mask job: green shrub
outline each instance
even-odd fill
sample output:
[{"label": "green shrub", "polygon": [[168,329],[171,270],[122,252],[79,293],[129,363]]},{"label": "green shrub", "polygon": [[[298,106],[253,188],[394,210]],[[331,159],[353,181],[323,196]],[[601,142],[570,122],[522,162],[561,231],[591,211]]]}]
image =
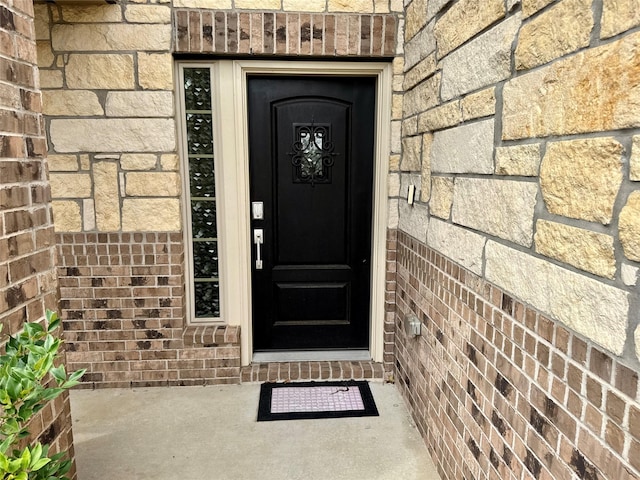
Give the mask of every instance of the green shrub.
[{"label": "green shrub", "polygon": [[51,334],[60,326],[60,320],[55,312],[46,310],[47,328],[38,323],[25,323],[23,331],[15,336],[9,336],[5,346],[5,353],[0,356],[0,465],[0,480],[53,480],[68,479],[64,476],[71,468],[71,461],[64,458],[67,452],[62,452],[52,456],[48,455],[49,446],[36,442],[21,448],[24,443],[24,438],[29,435],[27,428],[30,419],[50,401],[78,383],[85,370],[79,370],[67,376],[64,365],[56,366],[61,340]]}]

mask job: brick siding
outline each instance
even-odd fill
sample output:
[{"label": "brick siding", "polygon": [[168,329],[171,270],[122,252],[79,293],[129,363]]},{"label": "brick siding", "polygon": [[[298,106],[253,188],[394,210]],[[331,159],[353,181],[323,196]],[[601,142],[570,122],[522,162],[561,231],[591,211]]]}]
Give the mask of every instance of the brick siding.
[{"label": "brick siding", "polygon": [[83,386],[89,388],[240,383],[240,361],[239,328],[225,325],[190,326],[185,323],[185,297],[183,281],[183,248],[182,235],[178,233],[79,233],[58,235],[61,310],[65,325],[65,337],[69,344],[67,359],[70,368],[87,368]]},{"label": "brick siding", "polygon": [[220,11],[189,9],[175,9],[174,16],[175,53],[205,53],[228,54],[318,56],[353,57],[391,57],[395,54],[397,23],[397,15],[341,14],[329,14]]},{"label": "brick siding", "polygon": [[[0,320],[3,335],[18,333],[25,322],[43,322],[45,309],[57,309],[54,234],[45,155],[46,145],[36,62],[36,47],[34,35],[33,4],[30,0],[17,0],[12,2],[0,1]],[[64,394],[48,404],[33,418],[30,428],[31,436],[51,445],[50,453],[68,450],[73,459],[73,439],[68,395]],[[76,478],[74,463],[70,476]]]},{"label": "brick siding", "polygon": [[[401,231],[398,238],[396,337],[397,383],[403,393],[443,479],[601,479],[618,480],[639,478],[640,473],[640,405],[638,401],[638,374],[623,363],[566,328],[529,307]],[[406,337],[403,328],[404,317],[410,313],[416,314],[422,322],[423,335],[414,339]]]}]

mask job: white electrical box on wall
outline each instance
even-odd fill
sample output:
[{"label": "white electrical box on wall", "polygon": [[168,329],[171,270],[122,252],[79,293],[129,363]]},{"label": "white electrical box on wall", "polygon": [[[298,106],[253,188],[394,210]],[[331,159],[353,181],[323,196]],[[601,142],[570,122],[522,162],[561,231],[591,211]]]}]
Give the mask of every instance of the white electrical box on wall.
[{"label": "white electrical box on wall", "polygon": [[410,185],[408,188],[408,190],[407,201],[409,205],[412,205],[414,201],[415,191],[415,187],[414,185]]}]

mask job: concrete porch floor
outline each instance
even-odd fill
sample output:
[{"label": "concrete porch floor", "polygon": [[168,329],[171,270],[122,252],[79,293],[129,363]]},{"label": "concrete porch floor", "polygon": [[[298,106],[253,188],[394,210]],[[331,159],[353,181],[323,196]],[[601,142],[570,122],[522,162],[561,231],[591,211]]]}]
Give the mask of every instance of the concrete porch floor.
[{"label": "concrete porch floor", "polygon": [[199,387],[81,390],[71,391],[71,400],[78,480],[152,479],[157,480],[296,480],[342,479],[357,480],[439,480],[438,474],[397,390],[394,385],[371,382],[371,388],[380,416],[356,418],[263,422],[255,422],[260,388],[257,384]]}]

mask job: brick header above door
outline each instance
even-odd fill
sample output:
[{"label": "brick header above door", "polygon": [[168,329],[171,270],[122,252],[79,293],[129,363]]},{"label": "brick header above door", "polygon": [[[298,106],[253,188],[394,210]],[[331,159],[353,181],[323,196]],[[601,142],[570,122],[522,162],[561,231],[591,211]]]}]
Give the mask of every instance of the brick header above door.
[{"label": "brick header above door", "polygon": [[364,14],[327,14],[219,11],[194,9],[175,9],[174,14],[174,39],[175,53],[208,53],[234,55],[259,55],[331,57],[354,57],[377,58],[394,56],[396,49],[397,16],[393,14],[378,15]]}]

